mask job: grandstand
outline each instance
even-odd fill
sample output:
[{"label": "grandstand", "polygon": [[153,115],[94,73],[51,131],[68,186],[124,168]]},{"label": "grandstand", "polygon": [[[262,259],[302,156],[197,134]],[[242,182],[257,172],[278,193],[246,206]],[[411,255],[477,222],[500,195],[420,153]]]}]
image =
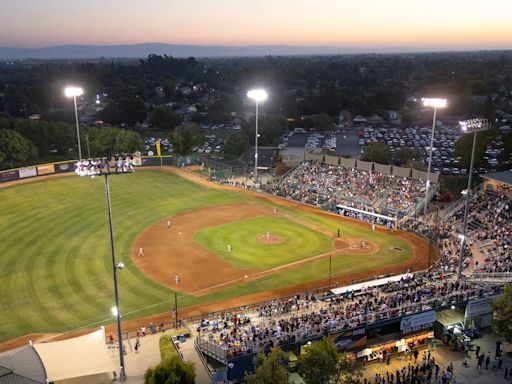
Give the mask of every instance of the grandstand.
[{"label": "grandstand", "polygon": [[[335,211],[337,206],[343,206],[339,213],[361,218],[358,214],[370,213],[389,216],[400,219],[418,209],[423,200],[426,185],[425,180],[374,171],[372,166],[356,168],[342,165],[325,163],[314,161],[305,161],[298,166],[285,178],[278,183],[268,186],[267,191],[274,194],[317,206],[327,210]],[[371,215],[370,220],[382,224],[375,215]]]}]

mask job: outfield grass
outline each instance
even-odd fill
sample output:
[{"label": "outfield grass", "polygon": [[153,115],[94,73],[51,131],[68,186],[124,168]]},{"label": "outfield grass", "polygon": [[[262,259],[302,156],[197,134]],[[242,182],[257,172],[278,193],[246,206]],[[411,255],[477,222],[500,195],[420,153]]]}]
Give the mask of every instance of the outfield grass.
[{"label": "outfield grass", "polygon": [[[333,250],[333,239],[317,231],[313,230],[282,217],[265,216],[239,222],[211,227],[196,232],[194,239],[213,252],[223,257],[240,268],[250,268],[264,270],[298,260],[325,253]],[[266,236],[267,232],[282,239],[281,244],[262,244],[257,240],[258,235]],[[232,245],[232,253],[227,252],[227,244]]]},{"label": "outfield grass", "polygon": [[[70,176],[39,180],[31,183],[0,189],[0,242],[2,246],[0,257],[0,307],[2,311],[0,322],[0,342],[34,332],[53,332],[69,330],[111,322],[110,309],[113,305],[112,273],[104,185],[102,178],[89,179]],[[132,263],[130,255],[132,242],[141,231],[163,218],[181,211],[215,205],[253,200],[244,195],[204,188],[171,174],[145,170],[134,174],[111,177],[111,195],[117,258],[127,265],[119,275],[121,306],[124,320],[171,310],[171,291],[142,274]],[[327,271],[327,260],[321,260],[238,286],[226,288],[200,298],[180,294],[180,308],[200,304],[325,278]],[[382,248],[378,253],[368,256],[347,255],[333,259],[333,275],[354,273],[388,264],[407,261],[410,256],[410,247],[406,242],[384,234],[373,233],[361,228],[347,225],[342,227],[342,236],[370,238]],[[334,220],[299,211],[282,208],[288,213],[335,234],[340,224]],[[402,247],[405,252],[397,253],[388,252],[392,246]],[[305,227],[289,222],[290,227],[298,226],[309,233]],[[325,245],[325,239],[316,238],[320,243]],[[321,248],[311,252],[323,253]]]},{"label": "outfield grass", "polygon": [[[80,178],[70,176],[26,184],[0,190],[0,241],[2,248],[0,259],[0,307],[3,313],[0,322],[0,341],[32,332],[47,332],[72,329],[108,319],[113,299],[107,213],[103,178]],[[111,196],[117,256],[127,267],[119,274],[123,313],[169,300],[169,290],[145,277],[131,262],[130,253],[131,245],[137,234],[157,220],[182,210],[240,201],[237,195],[206,189],[173,175],[156,171],[143,171],[135,174],[111,177]],[[154,310],[169,310],[170,304],[156,306]]]}]

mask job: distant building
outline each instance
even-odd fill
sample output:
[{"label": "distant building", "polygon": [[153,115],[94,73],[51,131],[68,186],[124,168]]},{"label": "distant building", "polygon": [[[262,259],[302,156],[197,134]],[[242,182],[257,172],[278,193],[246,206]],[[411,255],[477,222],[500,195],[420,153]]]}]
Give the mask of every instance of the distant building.
[{"label": "distant building", "polygon": [[382,126],[384,123],[385,122],[383,118],[376,114],[373,114],[366,119],[368,123],[372,125],[373,126]]},{"label": "distant building", "polygon": [[396,111],[390,110],[388,112],[388,120],[391,124],[395,125],[399,125],[402,123],[402,119],[400,113]]},{"label": "distant building", "polygon": [[367,119],[364,117],[360,115],[356,115],[353,119],[353,121],[354,125],[358,126],[359,125],[365,125],[367,123]]}]

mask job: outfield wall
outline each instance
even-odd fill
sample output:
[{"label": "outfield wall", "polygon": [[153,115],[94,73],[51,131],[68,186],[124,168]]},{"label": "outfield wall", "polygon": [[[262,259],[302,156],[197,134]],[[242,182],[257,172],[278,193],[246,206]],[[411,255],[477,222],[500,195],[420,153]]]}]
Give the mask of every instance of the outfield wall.
[{"label": "outfield wall", "polygon": [[[77,160],[66,160],[64,161],[35,165],[23,167],[0,171],[0,183],[9,182],[31,178],[55,174],[58,174],[74,172]],[[175,165],[175,158],[172,156],[165,156],[157,157],[141,156],[141,166],[158,166],[163,165],[168,166]]]}]

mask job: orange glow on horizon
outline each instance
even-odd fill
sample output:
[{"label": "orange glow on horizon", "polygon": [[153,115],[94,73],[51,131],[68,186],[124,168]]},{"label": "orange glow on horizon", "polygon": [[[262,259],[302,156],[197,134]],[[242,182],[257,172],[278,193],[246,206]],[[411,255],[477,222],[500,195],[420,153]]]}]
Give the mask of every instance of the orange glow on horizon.
[{"label": "orange glow on horizon", "polygon": [[0,5],[0,46],[43,46],[63,44],[130,44],[148,42],[207,45],[292,45],[350,47],[472,47],[512,47],[512,24],[508,19],[512,11],[512,2],[505,0],[448,0],[395,0],[386,2],[379,0],[361,0],[357,2],[346,0],[254,0],[250,2],[226,0],[189,0],[185,3],[174,0],[154,0],[142,3],[136,0],[76,0],[72,3],[62,0],[25,0],[21,2],[6,2]]}]

